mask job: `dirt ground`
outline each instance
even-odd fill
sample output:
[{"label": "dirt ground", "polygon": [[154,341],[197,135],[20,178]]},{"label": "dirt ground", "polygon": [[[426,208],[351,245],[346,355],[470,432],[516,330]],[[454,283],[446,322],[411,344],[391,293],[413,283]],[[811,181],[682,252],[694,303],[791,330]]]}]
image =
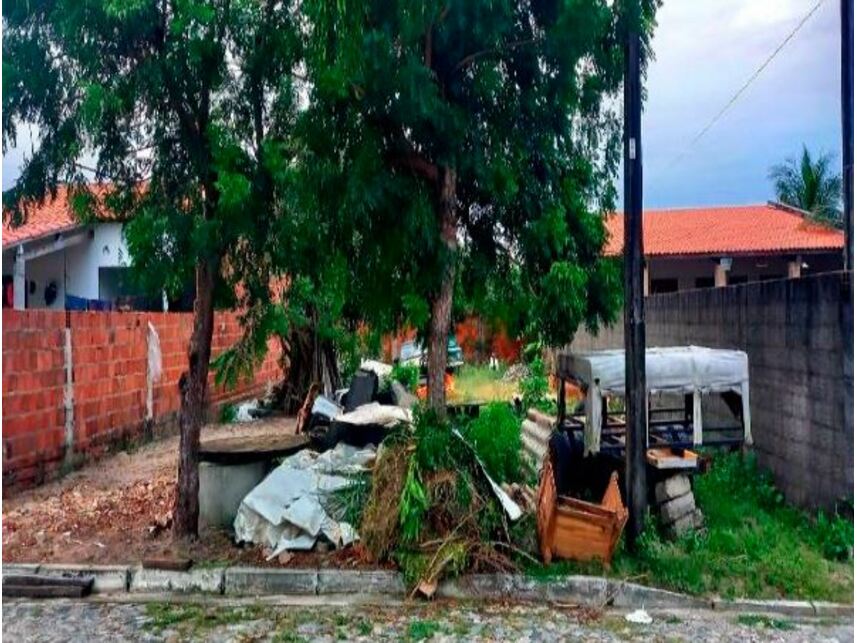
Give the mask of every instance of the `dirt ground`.
[{"label": "dirt ground", "polygon": [[[178,545],[172,542],[170,527],[177,467],[178,435],[147,443],[130,452],[122,452],[106,457],[58,480],[4,499],[2,507],[3,562],[135,564],[145,558],[164,557],[189,557],[196,561],[282,566],[278,560],[266,562],[260,547],[236,547],[227,531],[202,528],[198,542]],[[203,439],[236,435],[263,435],[295,432],[294,417],[275,417],[248,423],[209,425],[203,428]],[[296,553],[287,566],[365,567],[368,563],[360,546],[332,552]]]}]

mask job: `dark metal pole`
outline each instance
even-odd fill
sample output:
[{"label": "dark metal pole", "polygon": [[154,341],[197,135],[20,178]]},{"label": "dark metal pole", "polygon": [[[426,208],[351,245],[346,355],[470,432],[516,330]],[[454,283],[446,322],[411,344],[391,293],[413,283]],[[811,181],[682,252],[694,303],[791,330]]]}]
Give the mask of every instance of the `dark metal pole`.
[{"label": "dark metal pole", "polygon": [[628,545],[633,552],[636,548],[636,542],[643,529],[646,512],[647,496],[645,451],[647,447],[647,403],[645,373],[645,320],[643,294],[642,189],[641,102],[641,74],[639,24],[639,0],[630,0],[629,7],[624,95],[624,248],[625,288],[626,418],[626,496],[629,508],[628,533]]},{"label": "dark metal pole", "polygon": [[844,261],[846,271],[853,269],[853,138],[854,94],[854,59],[853,0],[840,0],[841,10],[841,71],[842,151],[843,209],[843,219],[845,234]]}]

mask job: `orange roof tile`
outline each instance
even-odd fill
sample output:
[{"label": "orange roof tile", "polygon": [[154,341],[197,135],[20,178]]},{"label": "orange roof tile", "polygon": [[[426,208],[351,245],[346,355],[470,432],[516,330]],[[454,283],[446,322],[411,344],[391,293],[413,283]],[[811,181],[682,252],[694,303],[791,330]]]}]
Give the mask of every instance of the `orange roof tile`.
[{"label": "orange roof tile", "polygon": [[[2,230],[2,247],[5,248],[45,236],[62,232],[76,228],[80,223],[75,217],[69,201],[68,186],[59,185],[55,199],[48,196],[42,204],[36,204],[28,213],[27,220],[20,226],[12,227],[4,216]],[[98,199],[105,194],[107,189],[105,185],[92,185],[88,187]],[[97,216],[108,220],[113,218],[108,212],[102,212]]]},{"label": "orange roof tile", "polygon": [[[644,210],[643,223],[643,242],[645,256],[719,255],[841,250],[844,246],[844,232],[805,219],[801,214],[784,206],[770,203],[760,205]],[[608,231],[608,241],[604,252],[609,256],[621,255],[624,239],[624,219],[621,213],[614,213],[607,216],[605,223]]]}]

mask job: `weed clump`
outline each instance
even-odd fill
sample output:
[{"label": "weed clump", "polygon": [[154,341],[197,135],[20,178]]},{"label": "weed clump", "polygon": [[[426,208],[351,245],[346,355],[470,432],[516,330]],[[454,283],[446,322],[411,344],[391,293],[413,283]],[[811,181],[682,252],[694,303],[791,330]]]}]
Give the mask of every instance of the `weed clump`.
[{"label": "weed clump", "polygon": [[466,571],[507,571],[515,567],[508,554],[515,549],[510,538],[511,526],[485,475],[479,460],[483,461],[490,474],[501,480],[514,480],[520,476],[517,453],[520,448],[520,434],[511,428],[517,422],[510,408],[501,404],[487,410],[469,426],[454,426],[427,409],[416,412],[414,432],[389,438],[382,448],[372,482],[372,491],[361,526],[364,543],[371,555],[379,561],[392,560],[401,568],[408,586],[430,593],[441,577],[458,575]]}]

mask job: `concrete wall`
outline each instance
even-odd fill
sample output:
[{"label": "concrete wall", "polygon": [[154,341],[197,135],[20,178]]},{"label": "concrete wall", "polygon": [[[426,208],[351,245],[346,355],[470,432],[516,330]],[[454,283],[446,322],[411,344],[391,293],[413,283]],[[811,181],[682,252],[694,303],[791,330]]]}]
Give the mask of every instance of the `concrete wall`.
[{"label": "concrete wall", "polygon": [[[178,380],[187,367],[187,347],[192,328],[192,313],[71,312],[42,310],[6,310],[2,311],[2,390],[3,494],[48,480],[63,470],[126,441],[141,438],[156,427],[174,426],[180,404]],[[209,381],[209,398],[213,404],[255,396],[281,379],[279,342],[271,340],[267,357],[252,376],[230,389],[214,385],[212,374]],[[214,357],[234,344],[242,333],[237,313],[217,312],[211,349]],[[151,385],[152,419],[147,421],[147,396],[150,388],[147,379],[147,331],[149,322],[157,329],[162,356],[162,378]],[[66,345],[66,334],[70,337],[70,351]]]},{"label": "concrete wall", "polygon": [[[830,273],[791,280],[781,280],[652,296],[646,299],[647,344],[651,346],[696,345],[744,350],[748,354],[750,369],[751,407],[755,445],[761,464],[770,470],[789,501],[805,507],[832,507],[840,498],[853,498],[853,309],[850,273]],[[603,329],[596,337],[580,332],[570,347],[575,350],[623,347],[622,321],[615,327]]]}]

